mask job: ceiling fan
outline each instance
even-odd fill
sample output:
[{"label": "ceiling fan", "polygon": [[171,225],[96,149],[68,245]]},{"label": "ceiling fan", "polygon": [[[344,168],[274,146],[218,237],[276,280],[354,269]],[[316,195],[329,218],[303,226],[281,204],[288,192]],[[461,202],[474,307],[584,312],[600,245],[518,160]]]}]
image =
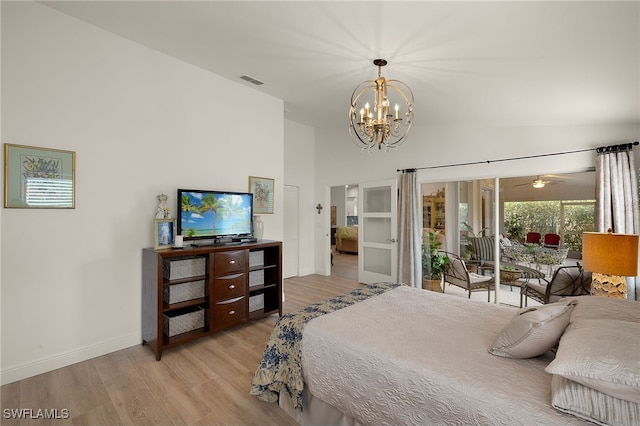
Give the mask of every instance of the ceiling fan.
[{"label": "ceiling fan", "polygon": [[543,176],[538,175],[531,183],[526,183],[515,185],[513,186],[516,187],[521,186],[532,185],[533,188],[538,189],[542,188],[548,184],[555,184],[563,181],[555,181],[545,180],[544,181]]}]

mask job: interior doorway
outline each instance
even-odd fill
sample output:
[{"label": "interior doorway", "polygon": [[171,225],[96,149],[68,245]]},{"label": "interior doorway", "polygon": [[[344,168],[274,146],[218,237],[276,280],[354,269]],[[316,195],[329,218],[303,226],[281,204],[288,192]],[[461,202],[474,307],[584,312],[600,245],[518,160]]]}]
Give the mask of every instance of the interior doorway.
[{"label": "interior doorway", "polygon": [[332,260],[331,265],[331,275],[347,279],[358,280],[358,271],[357,232],[355,242],[351,240],[345,250],[336,249],[336,234],[340,233],[342,237],[347,237],[347,233],[353,235],[358,225],[358,194],[359,188],[358,184],[348,184],[344,185],[334,186],[330,188],[330,216],[331,214],[330,223],[331,256]]}]

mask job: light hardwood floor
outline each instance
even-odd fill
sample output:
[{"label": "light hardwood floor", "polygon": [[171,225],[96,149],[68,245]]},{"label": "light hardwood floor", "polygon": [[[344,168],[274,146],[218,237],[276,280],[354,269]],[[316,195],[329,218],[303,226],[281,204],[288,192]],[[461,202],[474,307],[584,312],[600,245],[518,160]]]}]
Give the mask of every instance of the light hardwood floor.
[{"label": "light hardwood floor", "polygon": [[[164,352],[161,361],[157,362],[150,348],[138,345],[63,368],[2,386],[0,423],[4,426],[23,425],[189,425],[293,425],[298,424],[274,404],[267,404],[248,394],[250,383],[269,336],[277,319],[277,314],[259,321],[246,324]],[[360,286],[356,281],[335,275],[327,277],[311,275],[284,280],[285,301],[283,307],[284,312],[291,312],[305,305],[317,302]],[[6,418],[7,409],[31,409],[35,418],[39,409],[57,409],[62,418],[63,409],[68,410],[69,418],[55,420]]]},{"label": "light hardwood floor", "polygon": [[358,255],[349,253],[339,253],[333,250],[333,264],[331,268],[331,275],[335,277],[339,277],[356,281],[358,280]]}]

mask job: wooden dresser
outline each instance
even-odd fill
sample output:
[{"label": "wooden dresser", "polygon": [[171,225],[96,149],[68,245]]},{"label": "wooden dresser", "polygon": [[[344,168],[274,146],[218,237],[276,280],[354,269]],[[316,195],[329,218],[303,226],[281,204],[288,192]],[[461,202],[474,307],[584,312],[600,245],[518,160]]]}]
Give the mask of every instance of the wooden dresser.
[{"label": "wooden dresser", "polygon": [[282,242],[263,240],[257,243],[246,243],[228,246],[186,247],[182,249],[155,250],[151,248],[143,248],[142,265],[142,345],[148,344],[155,353],[156,359],[160,360],[163,350],[227,329],[250,320],[256,320],[275,313],[282,315]]}]

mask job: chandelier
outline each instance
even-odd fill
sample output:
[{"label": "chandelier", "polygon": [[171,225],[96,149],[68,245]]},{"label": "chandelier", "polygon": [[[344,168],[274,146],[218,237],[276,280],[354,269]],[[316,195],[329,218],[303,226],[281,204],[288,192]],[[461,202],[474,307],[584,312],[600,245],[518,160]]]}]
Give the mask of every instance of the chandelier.
[{"label": "chandelier", "polygon": [[[398,80],[386,80],[381,74],[382,67],[388,64],[385,59],[375,59],[372,63],[378,67],[378,78],[374,80],[368,80],[358,84],[351,97],[351,107],[349,111],[349,120],[350,124],[349,131],[354,144],[362,149],[370,152],[374,147],[387,151],[391,148],[397,148],[409,135],[412,125],[413,111],[412,107],[414,99],[411,89],[404,83]],[[393,114],[390,109],[392,101],[395,105]]]}]

